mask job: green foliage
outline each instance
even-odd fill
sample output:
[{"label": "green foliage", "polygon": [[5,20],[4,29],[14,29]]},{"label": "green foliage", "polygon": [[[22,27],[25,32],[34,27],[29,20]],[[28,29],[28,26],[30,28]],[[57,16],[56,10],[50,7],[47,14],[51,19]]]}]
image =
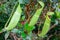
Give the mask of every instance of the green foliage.
[{"label": "green foliage", "polygon": [[60,12],[56,10],[56,14],[57,18],[60,18]]},{"label": "green foliage", "polygon": [[[13,16],[12,17],[10,22],[8,26],[5,28],[7,31],[13,29],[15,26],[16,28],[17,23],[19,22],[22,11],[20,7],[20,4],[19,4]],[[17,18],[16,19],[16,17],[17,17]]]},{"label": "green foliage", "polygon": [[[1,6],[0,6],[0,33],[2,33],[5,34],[5,39],[8,39],[8,38],[10,36],[9,34],[10,34],[11,31],[12,33],[17,34],[17,36],[22,37],[23,40],[28,40],[26,39],[28,35],[28,36],[31,37],[32,40],[33,35],[35,36],[36,35],[37,37],[36,38],[39,38],[39,37],[45,37],[45,34],[48,37],[50,35],[50,33],[52,33],[52,35],[55,34],[53,32],[50,32],[50,26],[54,26],[53,24],[57,24],[55,26],[58,26],[53,29],[51,29],[58,32],[57,30],[59,30],[60,27],[60,20],[58,19],[57,18],[60,18],[60,12],[58,10],[55,11],[55,10],[53,12],[51,12],[51,9],[50,9],[52,6],[51,6],[52,5],[52,2],[50,2],[51,0],[49,0],[45,2],[39,1],[39,0],[36,1],[36,0],[31,1],[31,0],[18,0],[18,2],[17,2],[17,0],[5,0],[4,3],[2,2]],[[30,19],[29,18],[27,19],[25,13],[28,13],[30,17],[31,16],[31,18]],[[19,4],[18,5],[15,5],[15,8],[12,10],[13,6],[14,6],[14,4],[16,4],[16,2],[18,3],[19,2]],[[4,38],[1,39],[2,36],[0,35],[1,37],[0,37],[0,40],[4,40]],[[57,36],[56,39],[54,39],[52,38],[53,40],[58,40]],[[44,13],[44,11],[47,11],[48,13]],[[45,4],[46,2],[49,2],[48,4]],[[45,7],[46,7],[46,9],[49,9],[49,10],[45,10]],[[45,20],[45,22],[43,22],[41,20],[43,20],[44,21]],[[35,33],[36,31],[38,31],[38,33]],[[12,14],[10,15],[11,12],[12,11]],[[6,33],[3,33],[4,32],[6,31]],[[40,26],[43,28],[40,28]],[[41,18],[42,15],[43,17]],[[38,7],[39,9],[37,9]],[[40,22],[42,22],[41,24]],[[44,25],[42,25],[43,23]],[[36,29],[35,27],[37,27]],[[8,19],[8,22],[7,19]],[[37,26],[34,26],[37,25]],[[49,4],[49,3],[51,3]],[[46,5],[48,5],[46,6]],[[56,17],[58,17],[56,18]],[[4,26],[5,25],[5,27]],[[41,30],[41,29],[43,29]],[[36,30],[34,31],[34,30]],[[47,34],[47,33],[49,33]],[[32,34],[34,34],[32,35]],[[51,5],[50,4],[51,4]],[[56,13],[56,14],[55,14]],[[9,19],[8,18],[9,18]],[[29,20],[28,20],[29,19]],[[27,20],[28,20],[28,21]],[[5,24],[6,23],[6,24]],[[42,25],[42,26],[41,26]],[[40,31],[41,31],[41,32]],[[49,34],[49,35],[48,34]],[[56,34],[57,35],[57,34]],[[3,35],[4,36],[4,35]],[[38,35],[38,36],[37,36]],[[37,40],[37,39],[36,40]]]},{"label": "green foliage", "polygon": [[10,1],[12,0],[7,1],[9,0],[0,0],[0,25],[1,23],[0,27],[2,27],[0,29],[4,28],[4,26],[8,19],[12,10],[14,6],[17,1],[16,0]]},{"label": "green foliage", "polygon": [[36,24],[40,14],[41,14],[42,11],[44,6],[44,3],[40,1],[41,2],[39,2],[42,7],[43,8],[38,9],[31,19],[29,25],[28,23],[28,27],[25,28],[30,30],[28,31],[30,31],[34,29],[34,25]]},{"label": "green foliage", "polygon": [[46,15],[46,19],[42,30],[41,34],[38,35],[42,37],[46,35],[50,28],[50,24],[51,20],[48,16],[49,15]]}]

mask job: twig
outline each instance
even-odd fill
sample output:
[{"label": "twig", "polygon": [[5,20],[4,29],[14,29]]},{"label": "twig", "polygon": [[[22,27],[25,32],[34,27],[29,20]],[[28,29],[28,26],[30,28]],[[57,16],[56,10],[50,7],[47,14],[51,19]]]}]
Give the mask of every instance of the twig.
[{"label": "twig", "polygon": [[10,35],[15,39],[13,40],[18,40],[17,36],[15,35],[17,34],[10,33]]},{"label": "twig", "polygon": [[50,29],[54,29],[52,28],[56,27],[56,24],[55,24],[53,25],[52,25]]},{"label": "twig", "polygon": [[54,35],[50,35],[47,39],[48,40]]}]

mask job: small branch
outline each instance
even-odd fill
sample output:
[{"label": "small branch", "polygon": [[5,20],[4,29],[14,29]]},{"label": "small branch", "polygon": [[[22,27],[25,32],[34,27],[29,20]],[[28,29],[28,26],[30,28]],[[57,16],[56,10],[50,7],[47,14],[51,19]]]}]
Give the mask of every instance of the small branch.
[{"label": "small branch", "polygon": [[48,40],[54,35],[50,35],[47,39]]},{"label": "small branch", "polygon": [[54,29],[52,28],[56,27],[56,24],[55,24],[53,25],[52,25],[50,29]]},{"label": "small branch", "polygon": [[10,35],[15,39],[13,40],[18,40],[17,36],[15,35],[17,34],[10,33]]}]

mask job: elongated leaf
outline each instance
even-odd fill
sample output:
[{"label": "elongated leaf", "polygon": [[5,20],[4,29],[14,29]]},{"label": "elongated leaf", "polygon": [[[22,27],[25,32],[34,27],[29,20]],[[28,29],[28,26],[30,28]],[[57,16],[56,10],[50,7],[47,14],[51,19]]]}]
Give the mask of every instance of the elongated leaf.
[{"label": "elongated leaf", "polygon": [[38,19],[40,14],[41,14],[42,10],[43,9],[38,9],[34,15],[31,19],[30,24],[29,22],[29,26],[31,26],[35,25]]},{"label": "elongated leaf", "polygon": [[[43,9],[44,8],[39,8],[41,9],[38,9],[31,19],[30,24],[29,22],[29,26],[31,26],[35,25],[39,17],[39,16],[41,13]],[[44,3],[40,1],[41,2],[39,2],[42,7],[44,7]]]},{"label": "elongated leaf", "polygon": [[30,30],[34,29],[34,25],[35,25],[43,9],[44,5],[44,3],[40,1],[41,2],[39,2],[42,7],[43,8],[38,9],[31,19],[30,24],[29,22],[28,27],[25,27],[26,31],[28,28],[28,31],[32,31]]},{"label": "elongated leaf", "polygon": [[[41,34],[38,35],[42,37],[45,35],[46,35],[50,28],[50,24],[51,20],[48,16],[47,14],[46,17],[46,19],[42,30]],[[54,14],[53,11],[52,14]],[[47,13],[48,14],[49,12]],[[50,13],[51,13],[52,12],[50,12]]]},{"label": "elongated leaf", "polygon": [[17,24],[20,19],[21,14],[22,10],[21,9],[19,4],[13,16],[12,17],[10,22],[8,26],[5,28],[7,31],[13,29],[15,27],[16,27]]}]

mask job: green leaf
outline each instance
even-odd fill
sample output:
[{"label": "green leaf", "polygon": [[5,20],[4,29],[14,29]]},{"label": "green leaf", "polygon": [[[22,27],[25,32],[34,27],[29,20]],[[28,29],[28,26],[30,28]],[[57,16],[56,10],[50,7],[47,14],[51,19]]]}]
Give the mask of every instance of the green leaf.
[{"label": "green leaf", "polygon": [[43,9],[44,6],[44,3],[40,1],[39,2]]},{"label": "green leaf", "polygon": [[51,16],[55,13],[53,12],[48,12],[47,15],[51,15]]},{"label": "green leaf", "polygon": [[22,16],[21,20],[24,21],[25,17],[26,16]]},{"label": "green leaf", "polygon": [[[29,23],[29,26],[32,26],[35,25],[43,9],[41,8],[36,11],[36,12],[31,19],[30,23]],[[44,5],[42,5],[44,3],[40,1],[39,3],[40,3],[40,5],[43,7]],[[41,3],[40,2],[41,2]]]},{"label": "green leaf", "polygon": [[22,30],[21,35],[23,39],[24,37],[25,39],[26,35]]},{"label": "green leaf", "polygon": [[60,18],[60,12],[56,10],[56,12],[55,10],[57,18]]},{"label": "green leaf", "polygon": [[22,26],[22,24],[20,22],[17,24],[18,28],[21,28]]},{"label": "green leaf", "polygon": [[28,22],[26,22],[24,26],[24,30],[28,31],[28,32],[32,31],[35,27],[33,26],[29,27],[31,26],[28,26]]},{"label": "green leaf", "polygon": [[[25,25],[24,29],[27,30],[28,32],[31,32],[34,29],[34,25],[35,25],[42,11],[44,6],[44,3],[40,1],[39,3],[40,3],[41,6],[43,7],[37,10],[36,13],[33,15],[33,17],[31,18],[30,23]],[[41,3],[40,2],[41,2]]]},{"label": "green leaf", "polygon": [[19,22],[22,11],[20,5],[21,4],[19,4],[13,16],[12,17],[10,22],[8,26],[4,28],[8,31],[9,30],[11,30],[16,27],[17,23]]},{"label": "green leaf", "polygon": [[[34,29],[34,25],[35,25],[43,9],[44,5],[44,3],[40,1],[41,2],[39,2],[42,7],[43,8],[38,9],[31,19],[29,24],[28,25],[27,30],[28,28],[31,32],[31,30]],[[32,28],[33,29],[31,29],[31,28]]]},{"label": "green leaf", "polygon": [[[37,34],[42,37],[46,35],[50,28],[50,24],[51,20],[48,16],[49,15],[46,15],[46,19],[42,30],[41,34]],[[49,13],[49,12],[48,11],[48,13]]]},{"label": "green leaf", "polygon": [[24,26],[24,29],[27,30],[28,30],[28,22],[26,22]]}]

